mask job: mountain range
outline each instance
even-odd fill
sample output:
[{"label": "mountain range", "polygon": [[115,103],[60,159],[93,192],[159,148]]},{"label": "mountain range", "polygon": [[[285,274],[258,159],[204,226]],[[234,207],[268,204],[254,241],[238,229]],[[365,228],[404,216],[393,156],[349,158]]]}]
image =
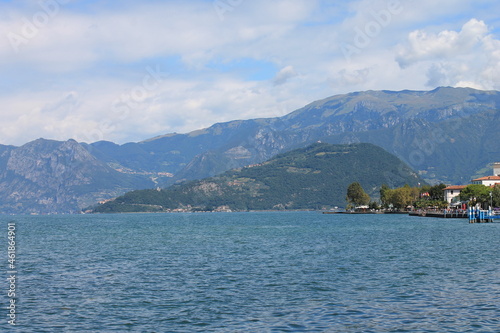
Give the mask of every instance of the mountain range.
[{"label": "mountain range", "polygon": [[169,134],[140,142],[119,145],[105,140],[89,144],[72,141],[60,142],[40,139],[20,147],[0,146],[0,213],[49,213],[76,212],[92,202],[105,200],[135,189],[169,186],[182,181],[206,178],[229,170],[263,162],[276,155],[320,141],[333,144],[370,143],[377,145],[398,157],[415,170],[429,183],[467,184],[472,177],[487,174],[491,163],[500,160],[500,91],[482,91],[469,88],[454,88],[443,87],[428,91],[369,91],[338,95],[314,102],[283,117],[230,121],[185,134]]},{"label": "mountain range", "polygon": [[231,170],[217,176],[193,181],[189,181],[161,190],[139,190],[131,192],[98,206],[94,211],[100,213],[135,212],[198,211],[224,211],[312,209],[328,209],[338,206],[344,207],[346,203],[346,191],[350,183],[358,182],[373,197],[379,197],[379,191],[382,184],[392,187],[399,187],[405,185],[416,186],[423,181],[416,173],[395,156],[372,144],[333,145],[325,143],[316,143],[309,146],[280,154],[265,162],[259,164]]},{"label": "mountain range", "polygon": [[83,146],[73,140],[63,142],[39,139],[19,147],[5,146],[0,146],[0,209],[2,213],[16,214],[39,213],[79,213],[83,207],[93,204],[97,201],[109,198],[137,188],[149,188],[154,185],[152,181],[144,177],[137,175],[120,173],[105,163],[92,156]]}]

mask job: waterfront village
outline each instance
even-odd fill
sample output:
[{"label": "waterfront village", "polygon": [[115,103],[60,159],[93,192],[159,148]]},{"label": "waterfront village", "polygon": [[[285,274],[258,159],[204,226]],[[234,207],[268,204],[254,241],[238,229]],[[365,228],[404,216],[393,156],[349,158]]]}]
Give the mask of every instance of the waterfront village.
[{"label": "waterfront village", "polygon": [[[471,184],[468,185],[452,185],[444,188],[444,198],[448,203],[451,207],[455,207],[465,203],[460,202],[460,195],[465,188]],[[470,183],[474,185],[483,185],[488,187],[493,188],[498,184],[500,185],[500,162],[496,162],[493,166],[493,175],[474,179]]]},{"label": "waterfront village", "polygon": [[399,213],[417,216],[451,218],[468,218],[471,223],[480,222],[492,222],[500,218],[500,162],[495,162],[493,166],[493,175],[472,179],[469,185],[449,185],[441,184],[433,186],[426,185],[412,188],[407,185],[401,188],[391,189],[384,184],[380,191],[380,197],[381,207],[375,202],[367,204],[370,199],[357,182],[351,184],[347,191],[347,199],[349,204],[345,212],[336,211],[324,212],[326,214],[344,213],[373,214],[390,214]]},{"label": "waterfront village", "polygon": [[434,211],[434,212],[423,209],[418,210],[410,213],[410,215],[419,216],[442,217],[457,217],[468,218],[470,223],[479,222],[492,222],[500,217],[498,210],[495,206],[494,194],[500,186],[500,161],[493,163],[493,175],[472,179],[470,184],[466,185],[452,185],[448,186],[443,189],[444,195],[443,194],[444,201],[448,207],[441,212]]},{"label": "waterfront village", "polygon": [[[495,162],[492,167],[493,175],[472,179],[469,185],[449,185],[441,184],[432,186],[428,185],[413,187],[406,185],[400,188],[392,189],[385,185],[380,188],[380,202],[371,201],[369,195],[365,193],[360,184],[356,182],[351,184],[347,190],[346,200],[348,204],[345,210],[337,207],[322,212],[326,214],[408,214],[412,216],[455,218],[469,218],[469,222],[491,222],[495,219],[500,219],[500,180],[500,162]],[[189,212],[233,212],[232,208],[226,204],[207,210],[195,209],[189,205],[185,207],[165,210],[172,213]],[[104,204],[115,199],[110,199],[99,203]],[[162,210],[163,206],[150,206]]]}]

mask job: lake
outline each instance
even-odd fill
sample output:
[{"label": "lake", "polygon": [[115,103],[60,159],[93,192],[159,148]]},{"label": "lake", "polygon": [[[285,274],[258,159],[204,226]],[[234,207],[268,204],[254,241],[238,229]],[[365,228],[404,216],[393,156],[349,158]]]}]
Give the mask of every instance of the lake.
[{"label": "lake", "polygon": [[500,332],[500,224],[470,224],[464,219],[440,219],[411,217],[404,215],[324,215],[317,212],[263,212],[256,213],[144,214],[114,215],[31,216],[1,217],[2,236],[0,251],[4,252],[3,275],[8,278],[8,222],[13,221],[15,228],[15,273],[16,326],[9,325],[8,281],[4,284],[1,327],[10,332]]}]

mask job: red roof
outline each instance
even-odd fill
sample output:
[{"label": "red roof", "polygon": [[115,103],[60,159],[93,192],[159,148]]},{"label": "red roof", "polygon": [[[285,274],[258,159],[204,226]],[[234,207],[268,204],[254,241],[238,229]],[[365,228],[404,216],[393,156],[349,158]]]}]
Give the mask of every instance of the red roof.
[{"label": "red roof", "polygon": [[472,180],[475,181],[492,180],[500,181],[500,176],[486,176],[488,177],[483,177],[476,179]]},{"label": "red roof", "polygon": [[443,189],[444,190],[461,190],[467,187],[467,185],[452,185],[454,186],[449,186]]}]

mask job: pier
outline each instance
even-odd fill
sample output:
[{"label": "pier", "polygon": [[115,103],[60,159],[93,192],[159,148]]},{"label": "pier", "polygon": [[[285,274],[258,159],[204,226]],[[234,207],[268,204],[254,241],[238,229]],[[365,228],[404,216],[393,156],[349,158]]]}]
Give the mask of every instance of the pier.
[{"label": "pier", "polygon": [[494,222],[494,220],[498,220],[500,219],[500,215],[496,215],[494,211],[490,209],[491,210],[482,210],[477,208],[473,208],[471,207],[468,212],[469,218],[469,223],[479,223]]},{"label": "pier", "polygon": [[406,212],[395,212],[373,211],[361,212],[339,211],[327,211],[322,214],[396,214],[407,214],[411,216],[425,217],[442,218],[458,218],[469,219],[469,223],[483,223],[500,222],[500,214],[496,214],[492,209],[488,210],[482,210],[478,208],[470,208],[463,210],[453,210],[449,209],[441,210],[422,210]]},{"label": "pier", "polygon": [[452,210],[447,209],[443,210],[421,210],[408,212],[410,216],[428,217],[441,218],[468,218],[468,214],[467,210]]}]

